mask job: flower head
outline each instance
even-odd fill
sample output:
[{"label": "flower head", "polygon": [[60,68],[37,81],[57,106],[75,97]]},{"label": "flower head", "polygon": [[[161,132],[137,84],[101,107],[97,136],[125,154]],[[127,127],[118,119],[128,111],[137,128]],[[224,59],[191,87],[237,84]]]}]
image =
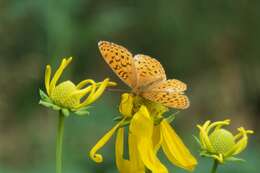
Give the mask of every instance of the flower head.
[{"label": "flower head", "polygon": [[199,139],[198,142],[200,143],[201,149],[201,155],[204,156],[210,157],[216,159],[220,163],[224,163],[225,161],[229,161],[242,160],[240,159],[233,157],[243,151],[246,147],[248,142],[248,134],[252,134],[254,132],[251,130],[246,130],[242,127],[238,128],[238,134],[234,136],[231,132],[223,128],[222,127],[230,124],[230,120],[225,120],[223,121],[219,121],[211,123],[210,121],[206,121],[203,125],[197,125],[200,131],[199,135]]},{"label": "flower head", "polygon": [[82,81],[76,85],[72,82],[70,80],[64,81],[58,84],[57,83],[62,74],[64,70],[72,61],[72,57],[68,58],[69,59],[64,58],[56,72],[54,74],[52,78],[51,77],[52,70],[50,65],[46,65],[45,76],[45,86],[47,94],[40,90],[40,94],[41,98],[40,103],[45,106],[53,108],[55,110],[61,110],[66,116],[70,112],[74,112],[79,115],[87,114],[86,107],[92,103],[100,97],[106,88],[108,86],[112,86],[117,85],[113,82],[110,82],[109,79],[106,79],[102,82],[97,83],[91,79],[87,79]]},{"label": "flower head", "polygon": [[[134,173],[132,172],[145,173],[146,168],[153,172],[167,173],[168,171],[166,167],[161,162],[157,156],[157,151],[161,148],[172,163],[187,170],[193,170],[197,163],[196,159],[195,159],[171,126],[164,114],[168,109],[160,104],[149,101],[141,97],[126,93],[122,95],[121,102],[119,109],[121,116],[120,122],[114,127],[103,137],[97,143],[90,152],[90,157],[97,162],[102,162],[103,160],[102,156],[96,153],[110,138],[117,130],[116,145],[115,143],[116,159],[116,163],[118,168],[121,173]],[[129,123],[128,145],[129,151],[128,158],[125,158],[124,149],[125,129]]]}]

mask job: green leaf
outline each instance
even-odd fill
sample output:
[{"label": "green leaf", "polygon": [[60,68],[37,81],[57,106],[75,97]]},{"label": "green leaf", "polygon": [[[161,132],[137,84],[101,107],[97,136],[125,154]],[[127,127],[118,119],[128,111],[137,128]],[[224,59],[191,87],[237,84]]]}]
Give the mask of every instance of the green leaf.
[{"label": "green leaf", "polygon": [[43,90],[39,89],[39,94],[42,100],[46,101],[47,102],[52,102],[48,96]]},{"label": "green leaf", "polygon": [[68,109],[64,108],[61,109],[63,115],[67,117],[70,115],[70,111]]}]

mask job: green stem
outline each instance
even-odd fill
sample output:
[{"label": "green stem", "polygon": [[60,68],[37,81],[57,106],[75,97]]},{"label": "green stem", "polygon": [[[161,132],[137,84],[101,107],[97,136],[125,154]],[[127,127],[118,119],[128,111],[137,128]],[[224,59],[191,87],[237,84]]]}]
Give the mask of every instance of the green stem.
[{"label": "green stem", "polygon": [[216,173],[218,165],[218,160],[214,159],[214,162],[212,168],[211,173]]},{"label": "green stem", "polygon": [[63,141],[64,127],[64,123],[65,117],[60,110],[59,115],[59,117],[57,133],[56,140],[56,173],[62,173],[62,147]]}]

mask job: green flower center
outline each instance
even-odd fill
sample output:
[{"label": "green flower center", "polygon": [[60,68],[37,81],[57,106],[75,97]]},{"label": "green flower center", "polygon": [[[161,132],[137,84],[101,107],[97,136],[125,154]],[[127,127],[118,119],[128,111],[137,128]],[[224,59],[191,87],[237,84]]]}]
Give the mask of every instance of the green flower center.
[{"label": "green flower center", "polygon": [[212,145],[212,146],[216,153],[220,154],[224,154],[228,152],[228,151],[232,149],[235,144],[235,142],[233,134],[228,131],[224,129],[218,129],[214,131],[209,135],[209,139]]},{"label": "green flower center", "polygon": [[72,93],[74,93],[78,90],[74,84],[70,81],[65,81],[56,86],[52,92],[50,97],[54,103],[62,107],[71,109],[72,108],[73,108],[80,103],[80,98],[78,95],[74,94]]}]

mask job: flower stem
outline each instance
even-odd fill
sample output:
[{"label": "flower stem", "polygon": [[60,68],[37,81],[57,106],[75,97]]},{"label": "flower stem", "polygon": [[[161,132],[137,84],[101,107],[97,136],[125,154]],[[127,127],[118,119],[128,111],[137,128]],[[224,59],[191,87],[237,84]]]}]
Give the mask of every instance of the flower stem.
[{"label": "flower stem", "polygon": [[64,126],[64,121],[65,117],[60,110],[59,115],[58,126],[56,140],[56,173],[62,173],[62,146],[63,142]]},{"label": "flower stem", "polygon": [[214,159],[214,162],[212,168],[211,173],[216,173],[218,165],[218,160]]}]

